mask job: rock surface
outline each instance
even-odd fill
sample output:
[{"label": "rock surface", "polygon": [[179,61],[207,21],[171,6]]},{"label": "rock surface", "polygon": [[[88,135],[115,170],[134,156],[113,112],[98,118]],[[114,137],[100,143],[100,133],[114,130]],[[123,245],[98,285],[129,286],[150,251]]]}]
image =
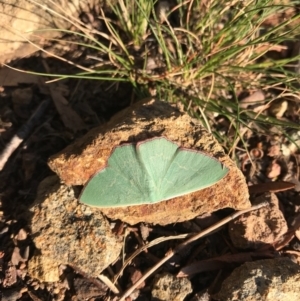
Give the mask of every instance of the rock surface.
[{"label": "rock surface", "polygon": [[28,273],[31,277],[39,279],[40,281],[53,282],[59,280],[59,264],[68,264],[80,272],[86,273],[89,277],[96,277],[119,256],[122,245],[122,239],[119,240],[112,234],[108,223],[100,212],[92,212],[90,208],[78,202],[74,195],[73,189],[59,183],[59,180],[55,175],[47,178],[40,184],[36,200],[31,210],[30,225],[32,233],[31,237],[37,249],[28,264]]},{"label": "rock surface", "polygon": [[190,280],[186,278],[178,278],[168,273],[160,274],[155,276],[152,290],[151,295],[152,293],[152,300],[167,301],[171,300],[174,301],[180,301],[184,300],[186,296],[192,292],[192,288]]},{"label": "rock surface", "polygon": [[300,267],[287,258],[279,258],[275,259],[269,259],[246,263],[234,270],[232,274],[223,282],[220,292],[214,297],[218,300],[223,301],[284,301],[282,300],[296,301],[300,300]]},{"label": "rock surface", "polygon": [[[85,1],[76,0],[70,1],[60,1],[60,2],[40,0],[35,1],[21,0],[11,0],[7,1],[1,1],[0,36],[0,64],[9,62],[12,60],[25,57],[39,50],[38,47],[45,48],[45,44],[51,39],[55,37],[59,37],[63,34],[61,29],[70,29],[71,23],[68,19],[72,16],[72,20],[76,20],[80,14],[91,7],[98,8],[102,5],[104,1],[89,0]],[[57,14],[51,12],[52,8]],[[53,30],[58,28],[61,30]]]},{"label": "rock surface", "polygon": [[258,248],[264,245],[273,243],[279,239],[282,235],[288,231],[288,227],[286,221],[282,212],[279,208],[278,197],[273,193],[267,193],[257,198],[257,203],[260,203],[264,201],[268,201],[269,205],[242,215],[229,223],[229,232],[231,240],[235,247],[240,248]]},{"label": "rock surface", "polygon": [[80,139],[49,160],[49,165],[67,185],[83,185],[98,171],[104,167],[114,147],[126,143],[142,141],[152,137],[163,136],[183,147],[200,150],[219,159],[230,171],[223,179],[213,186],[193,193],[154,204],[133,206],[118,208],[101,208],[102,212],[113,219],[120,219],[130,224],[145,222],[164,225],[189,220],[198,215],[228,207],[236,209],[244,209],[250,207],[248,188],[241,172],[223,150],[211,134],[197,121],[175,107],[166,102],[150,99],[138,103],[116,115],[108,124],[93,129]]}]

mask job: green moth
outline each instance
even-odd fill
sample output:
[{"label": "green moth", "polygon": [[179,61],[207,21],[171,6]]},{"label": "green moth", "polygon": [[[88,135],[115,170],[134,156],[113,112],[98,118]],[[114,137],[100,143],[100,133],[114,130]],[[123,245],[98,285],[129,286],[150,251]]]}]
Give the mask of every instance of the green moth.
[{"label": "green moth", "polygon": [[229,171],[220,161],[199,151],[180,147],[175,143],[163,137],[159,137],[132,144],[126,144],[116,147],[112,152],[105,167],[95,174],[87,183],[80,196],[80,201],[87,205],[98,207],[120,207],[136,205],[151,204],[177,197],[203,189],[213,185],[223,178]]}]

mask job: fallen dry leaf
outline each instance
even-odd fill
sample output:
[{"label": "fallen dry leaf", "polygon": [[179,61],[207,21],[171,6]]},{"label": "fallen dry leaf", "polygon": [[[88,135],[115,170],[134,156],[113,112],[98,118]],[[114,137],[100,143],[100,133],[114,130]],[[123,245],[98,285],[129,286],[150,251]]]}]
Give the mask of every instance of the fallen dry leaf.
[{"label": "fallen dry leaf", "polygon": [[52,85],[53,86],[49,86],[51,96],[62,121],[67,128],[70,129],[75,132],[78,131],[82,130],[86,128],[86,126],[84,122],[80,116],[72,109],[67,99],[63,96],[62,91],[58,88],[60,87],[56,86]]},{"label": "fallen dry leaf", "polygon": [[15,70],[5,67],[0,70],[0,86],[8,86],[10,87],[17,86],[21,83],[34,84],[38,84],[42,82],[42,78],[39,76]]},{"label": "fallen dry leaf", "polygon": [[35,295],[32,291],[29,291],[27,292],[30,297],[33,301],[42,301],[42,299],[41,299]]},{"label": "fallen dry leaf", "polygon": [[86,300],[90,299],[94,297],[97,297],[105,295],[108,287],[101,282],[95,279],[79,278],[75,278],[73,282],[74,289],[79,300]]},{"label": "fallen dry leaf", "polygon": [[278,157],[281,153],[281,148],[279,144],[274,144],[276,145],[273,145],[268,148],[268,152],[267,155],[271,157]]},{"label": "fallen dry leaf", "polygon": [[273,160],[271,164],[268,168],[267,177],[273,179],[277,177],[281,174],[281,167],[277,162],[276,160]]},{"label": "fallen dry leaf", "polygon": [[249,193],[251,194],[269,192],[277,192],[284,191],[295,188],[295,184],[290,182],[279,181],[277,182],[269,182],[260,184],[256,184],[248,187],[249,189]]},{"label": "fallen dry leaf", "polygon": [[280,100],[280,101],[272,103],[269,108],[269,110],[268,110],[270,115],[275,117],[277,118],[281,118],[287,110],[288,108],[288,102],[284,100]]},{"label": "fallen dry leaf", "polygon": [[26,247],[26,248],[22,250],[18,247],[15,247],[13,252],[12,255],[11,260],[12,264],[16,266],[21,262],[26,262],[28,260],[29,256],[29,246]]},{"label": "fallen dry leaf", "polygon": [[[133,284],[137,282],[143,275],[141,271],[140,270],[133,267],[129,267],[128,270],[128,271],[130,275],[130,279],[132,283]],[[145,282],[143,282],[136,288],[139,289],[140,289],[144,287],[145,286]]]},{"label": "fallen dry leaf", "polygon": [[239,106],[240,104],[240,108],[245,109],[249,107],[247,106],[253,105],[260,104],[265,100],[265,96],[263,92],[260,90],[259,90],[255,92],[247,97],[246,97],[240,101]]}]

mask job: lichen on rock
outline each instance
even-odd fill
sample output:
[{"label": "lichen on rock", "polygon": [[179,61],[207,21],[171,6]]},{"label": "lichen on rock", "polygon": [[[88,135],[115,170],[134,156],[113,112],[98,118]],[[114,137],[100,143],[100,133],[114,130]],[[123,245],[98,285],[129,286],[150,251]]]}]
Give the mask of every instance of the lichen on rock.
[{"label": "lichen on rock", "polygon": [[37,278],[42,281],[50,282],[58,281],[59,274],[58,269],[60,264],[66,264],[92,277],[96,277],[119,256],[122,245],[122,239],[118,239],[111,231],[109,224],[100,212],[93,212],[89,207],[79,203],[75,196],[75,192],[73,188],[61,184],[57,176],[52,176],[47,178],[40,184],[36,200],[30,211],[32,215],[30,219],[32,238],[36,248],[34,256],[30,259],[28,267],[28,272],[33,278]]}]

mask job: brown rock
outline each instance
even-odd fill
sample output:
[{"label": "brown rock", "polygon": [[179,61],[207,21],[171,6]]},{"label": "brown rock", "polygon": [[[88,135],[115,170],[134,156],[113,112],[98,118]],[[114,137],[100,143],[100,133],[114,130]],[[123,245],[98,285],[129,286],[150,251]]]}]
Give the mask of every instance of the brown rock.
[{"label": "brown rock", "polygon": [[75,197],[73,189],[64,185],[60,185],[58,178],[55,176],[47,178],[40,184],[36,201],[31,211],[32,216],[30,221],[33,241],[37,249],[32,259],[29,260],[28,269],[28,274],[35,278],[47,282],[58,281],[59,273],[58,266],[61,264],[67,264],[91,277],[96,277],[109,265],[118,257],[122,246],[122,239],[118,240],[111,232],[109,225],[100,212],[92,212],[90,207],[78,203]]},{"label": "brown rock", "polygon": [[[63,29],[69,29],[72,25],[69,17],[72,16],[72,24],[79,16],[80,12],[89,11],[89,8],[98,9],[105,5],[105,1],[92,0],[82,1],[77,0],[71,1],[62,1],[58,3],[54,1],[39,1],[17,0],[10,0],[8,1],[1,1],[0,36],[0,64],[7,63],[12,60],[25,57],[41,49],[37,47],[45,48],[44,45],[51,39],[55,37],[61,37],[63,34]],[[57,49],[55,54],[59,54]],[[80,23],[82,27],[82,22],[79,20]]]},{"label": "brown rock", "polygon": [[54,282],[59,280],[59,262],[50,257],[45,256],[41,254],[38,254],[38,252],[35,252],[35,253],[28,263],[28,273],[32,278],[37,279],[44,282]]},{"label": "brown rock", "polygon": [[161,274],[155,275],[153,287],[151,292],[153,300],[170,301],[168,300],[176,301],[180,301],[184,300],[186,296],[192,292],[192,289],[190,280],[186,278],[178,278],[168,273]]},{"label": "brown rock", "polygon": [[[30,1],[22,0],[18,2],[13,0],[11,1],[7,1],[1,5],[2,16],[0,20],[0,32],[1,36],[0,41],[0,63],[5,63],[16,58],[28,56],[39,49],[26,41],[28,39],[35,43],[40,43],[43,38],[51,38],[55,36],[60,36],[59,31],[56,32],[52,30],[36,33],[35,30],[42,28],[51,28],[51,23],[53,29],[53,18],[46,10],[39,6],[34,4]],[[58,17],[56,21],[60,21]]]},{"label": "brown rock", "polygon": [[49,160],[49,165],[67,185],[81,185],[86,183],[91,176],[104,167],[114,147],[124,143],[136,142],[157,136],[163,136],[184,147],[202,151],[219,159],[230,171],[223,179],[213,186],[193,193],[154,204],[148,205],[131,206],[120,208],[105,208],[97,209],[113,219],[120,219],[130,224],[135,224],[142,221],[162,225],[189,220],[198,215],[228,207],[236,209],[244,209],[250,207],[248,191],[243,175],[229,157],[225,155],[223,150],[211,134],[206,131],[197,120],[193,119],[170,104],[162,101],[148,99],[138,103],[116,115],[107,125],[93,129],[80,139]]},{"label": "brown rock", "polygon": [[300,300],[300,267],[287,258],[279,258],[275,259],[260,260],[253,262],[248,262],[233,271],[233,272],[223,283],[220,292],[214,297],[218,300],[223,301],[284,301],[282,300],[296,301]]},{"label": "brown rock", "polygon": [[2,284],[4,288],[10,287],[17,283],[17,271],[16,267],[11,263],[13,262],[8,262],[6,267],[5,270],[5,277]]},{"label": "brown rock", "polygon": [[242,215],[229,223],[229,233],[234,246],[238,248],[258,248],[266,244],[271,244],[278,240],[283,234],[287,232],[288,228],[286,221],[280,209],[279,210],[278,199],[274,193],[266,193],[255,200],[259,203],[264,201],[268,201],[269,205]]}]

